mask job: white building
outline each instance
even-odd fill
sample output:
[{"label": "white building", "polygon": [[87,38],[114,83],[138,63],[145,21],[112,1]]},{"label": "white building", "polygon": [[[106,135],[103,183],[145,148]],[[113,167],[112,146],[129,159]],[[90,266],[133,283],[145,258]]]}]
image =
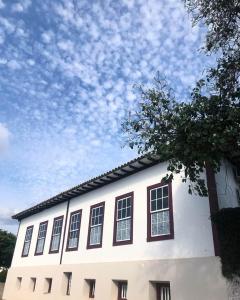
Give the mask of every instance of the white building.
[{"label": "white building", "polygon": [[92,298],[99,300],[224,300],[228,299],[227,284],[221,273],[217,235],[214,226],[210,220],[210,214],[223,207],[238,205],[237,191],[238,187],[230,162],[224,162],[220,172],[215,176],[210,169],[206,170],[206,179],[209,191],[209,197],[201,197],[188,194],[188,185],[181,182],[181,176],[176,176],[172,182],[165,183],[161,181],[166,172],[167,163],[153,158],[140,157],[107,173],[79,185],[12,217],[20,221],[18,236],[12,264],[8,274],[3,300],[83,299]]}]

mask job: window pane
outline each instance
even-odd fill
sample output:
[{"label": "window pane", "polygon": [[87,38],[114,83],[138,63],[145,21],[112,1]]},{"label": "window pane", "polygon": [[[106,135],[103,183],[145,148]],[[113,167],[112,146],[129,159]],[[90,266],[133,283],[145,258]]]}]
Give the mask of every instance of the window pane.
[{"label": "window pane", "polygon": [[156,189],[152,190],[151,191],[151,198],[152,200],[157,198],[156,193]]},{"label": "window pane", "polygon": [[68,248],[77,248],[78,244],[79,233],[80,229],[80,212],[76,213],[74,213],[71,217],[70,231],[69,232]]},{"label": "window pane", "polygon": [[39,239],[37,242],[36,254],[37,253],[42,253],[43,251],[44,243],[44,239]]},{"label": "window pane", "polygon": [[56,235],[52,237],[52,241],[51,248],[52,251],[55,251],[59,249],[60,239],[60,235]]},{"label": "window pane", "polygon": [[30,241],[24,243],[23,255],[28,255],[30,246]]},{"label": "window pane", "polygon": [[116,240],[119,241],[130,240],[130,237],[131,219],[125,219],[127,220],[122,220],[117,222],[117,227]]},{"label": "window pane", "polygon": [[167,197],[168,195],[168,186],[164,186],[166,187],[163,187],[163,197]]},{"label": "window pane", "polygon": [[166,198],[163,198],[163,209],[170,207],[169,206],[168,201],[168,197],[164,197]]},{"label": "window pane", "polygon": [[156,210],[159,210],[163,208],[162,205],[162,199],[158,199],[156,202],[157,206],[156,204]]},{"label": "window pane", "polygon": [[169,212],[167,209],[166,211],[162,211],[154,213],[152,213],[151,218],[151,234],[152,236],[169,234],[170,233],[169,216]]},{"label": "window pane", "polygon": [[101,232],[102,226],[100,225],[98,226],[92,227],[90,233],[90,245],[94,245],[102,243],[101,242]]},{"label": "window pane", "polygon": [[158,188],[156,191],[157,193],[157,198],[159,198],[157,199],[162,198],[162,188]]}]

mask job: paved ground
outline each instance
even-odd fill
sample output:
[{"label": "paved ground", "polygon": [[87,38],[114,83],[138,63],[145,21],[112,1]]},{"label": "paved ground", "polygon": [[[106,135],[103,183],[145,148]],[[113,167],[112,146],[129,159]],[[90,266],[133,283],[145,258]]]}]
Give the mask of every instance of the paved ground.
[{"label": "paved ground", "polygon": [[0,283],[0,300],[2,299],[2,297],[4,285],[3,283]]}]

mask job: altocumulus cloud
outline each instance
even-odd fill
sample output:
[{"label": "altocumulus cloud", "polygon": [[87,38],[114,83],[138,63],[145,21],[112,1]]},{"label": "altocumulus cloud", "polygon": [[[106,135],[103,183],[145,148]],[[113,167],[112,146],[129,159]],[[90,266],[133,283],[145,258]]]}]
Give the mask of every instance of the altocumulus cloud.
[{"label": "altocumulus cloud", "polygon": [[158,71],[167,78],[175,89],[177,96],[182,99],[187,99],[189,88],[201,74],[203,64],[210,61],[204,61],[204,56],[198,51],[204,36],[203,30],[198,27],[193,28],[181,0],[146,0],[92,1],[55,0],[33,1],[28,0],[10,1],[0,0],[0,92],[1,96],[0,107],[0,122],[7,125],[9,130],[1,124],[3,145],[9,140],[9,131],[15,136],[11,144],[11,152],[5,161],[0,159],[0,186],[7,186],[9,191],[13,185],[20,196],[14,196],[16,207],[22,208],[48,197],[89,177],[96,175],[133,157],[137,153],[121,149],[121,123],[129,110],[135,110],[137,95],[132,88],[132,84],[139,83],[149,84]]},{"label": "altocumulus cloud", "polygon": [[10,133],[6,126],[5,125],[0,123],[0,153],[6,150],[9,144],[9,141]]}]

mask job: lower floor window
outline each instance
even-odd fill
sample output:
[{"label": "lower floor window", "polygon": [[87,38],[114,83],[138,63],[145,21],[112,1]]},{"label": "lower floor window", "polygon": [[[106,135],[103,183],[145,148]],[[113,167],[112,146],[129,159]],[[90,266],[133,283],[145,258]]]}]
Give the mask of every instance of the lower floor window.
[{"label": "lower floor window", "polygon": [[36,288],[36,278],[35,277],[31,277],[31,288],[32,292],[34,292]]},{"label": "lower floor window", "polygon": [[72,274],[72,272],[64,272],[65,277],[66,281],[66,295],[70,295],[71,291]]},{"label": "lower floor window", "polygon": [[88,282],[89,290],[89,298],[95,298],[95,286],[96,280],[94,279],[86,279],[87,284]]},{"label": "lower floor window", "polygon": [[51,293],[52,285],[52,278],[45,278],[45,289],[44,293],[47,293],[45,294],[50,293]]},{"label": "lower floor window", "polygon": [[118,300],[126,300],[127,298],[127,282],[125,281],[121,281],[119,282],[118,283]]},{"label": "lower floor window", "polygon": [[22,281],[22,277],[17,277],[17,289],[20,289],[21,287]]},{"label": "lower floor window", "polygon": [[170,283],[168,282],[160,282],[156,283],[156,292],[157,296],[156,299],[159,300],[171,300],[170,287]]}]

